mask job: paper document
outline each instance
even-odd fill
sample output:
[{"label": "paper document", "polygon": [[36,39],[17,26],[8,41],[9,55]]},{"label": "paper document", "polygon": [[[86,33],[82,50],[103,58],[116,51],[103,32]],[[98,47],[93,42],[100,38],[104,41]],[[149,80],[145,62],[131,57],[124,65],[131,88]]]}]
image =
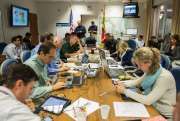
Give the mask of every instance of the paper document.
[{"label": "paper document", "polygon": [[65,113],[75,120],[77,120],[76,116],[75,115],[77,114],[74,113],[74,109],[78,108],[82,108],[82,107],[86,110],[86,114],[88,115],[92,113],[98,109],[99,109],[99,103],[92,101],[84,98],[80,98],[77,100],[65,109],[64,112]]},{"label": "paper document", "polygon": [[113,104],[115,112],[115,116],[120,117],[135,117],[142,118],[140,117],[144,118],[144,117],[146,118],[150,116],[146,109],[144,105],[140,103],[130,102],[113,102]]},{"label": "paper document", "polygon": [[99,64],[95,63],[89,63],[89,67],[92,69],[98,69],[100,67]]},{"label": "paper document", "polygon": [[122,69],[123,71],[124,67],[120,65],[109,65],[109,68],[112,69]]},{"label": "paper document", "polygon": [[64,66],[66,66],[70,68],[72,67],[76,67],[77,65],[74,63],[64,63]]}]

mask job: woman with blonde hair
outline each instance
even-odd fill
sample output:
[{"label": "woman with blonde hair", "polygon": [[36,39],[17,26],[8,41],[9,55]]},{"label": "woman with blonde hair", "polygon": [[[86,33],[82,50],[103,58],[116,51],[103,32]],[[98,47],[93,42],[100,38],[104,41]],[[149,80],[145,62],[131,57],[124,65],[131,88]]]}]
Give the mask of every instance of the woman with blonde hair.
[{"label": "woman with blonde hair", "polygon": [[[175,81],[171,73],[167,70],[160,66],[160,52],[156,48],[142,47],[135,51],[133,55],[133,59],[136,64],[137,64],[138,68],[142,70],[144,73],[144,75],[138,79],[133,81],[129,81],[126,83],[117,83],[119,84],[115,86],[117,92],[121,94],[125,94],[126,96],[146,105],[153,105],[163,116],[169,120],[173,119],[172,118],[173,111],[173,107],[176,103],[176,86]],[[131,91],[128,87],[133,87],[136,86],[142,89],[142,94],[140,93]]]},{"label": "woman with blonde hair", "polygon": [[119,60],[121,60],[121,65],[124,66],[132,66],[133,65],[131,61],[133,54],[133,50],[129,48],[128,44],[125,42],[119,42],[117,46],[117,51]]}]

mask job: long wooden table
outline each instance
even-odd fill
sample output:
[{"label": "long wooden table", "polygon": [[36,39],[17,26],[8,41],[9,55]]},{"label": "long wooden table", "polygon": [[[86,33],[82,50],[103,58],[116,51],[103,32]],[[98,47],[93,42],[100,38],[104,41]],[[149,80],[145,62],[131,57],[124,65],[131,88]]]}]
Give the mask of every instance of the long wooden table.
[{"label": "long wooden table", "polygon": [[[97,78],[92,78],[86,79],[86,80],[85,84],[80,87],[74,87],[70,89],[65,89],[54,92],[53,91],[53,95],[64,95],[73,102],[79,98],[80,97],[81,97],[98,102],[101,104],[107,104],[111,106],[110,113],[107,121],[119,121],[127,119],[128,118],[119,117],[115,117],[114,109],[113,106],[113,102],[116,101],[123,101],[119,93],[118,95],[113,88],[112,82],[111,79],[109,79],[106,73],[102,70],[101,70],[96,77]],[[101,117],[100,110],[98,110],[88,116],[87,121],[102,121]],[[72,121],[74,120],[64,113],[63,112],[60,116],[52,115],[53,119],[53,121]],[[153,117],[159,115],[159,113],[151,106],[146,106],[147,109],[151,117]],[[107,93],[103,96],[100,96],[100,95],[105,92]]]}]

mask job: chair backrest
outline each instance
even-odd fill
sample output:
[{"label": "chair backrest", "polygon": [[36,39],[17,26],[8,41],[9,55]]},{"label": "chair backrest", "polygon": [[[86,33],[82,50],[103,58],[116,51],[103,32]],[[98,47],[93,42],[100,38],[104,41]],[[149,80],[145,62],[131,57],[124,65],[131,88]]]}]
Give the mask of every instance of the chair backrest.
[{"label": "chair backrest", "polygon": [[130,39],[130,40],[127,41],[129,48],[133,49],[131,50],[136,50],[137,48],[137,44],[135,40]]},{"label": "chair backrest", "polygon": [[6,60],[6,55],[4,55],[0,54],[0,64]]},{"label": "chair backrest", "polygon": [[25,61],[31,57],[31,51],[26,50],[22,52],[20,56],[21,62],[24,63]]},{"label": "chair backrest", "polygon": [[171,71],[171,72],[175,79],[176,83],[177,92],[180,92],[180,67],[174,67],[176,68],[172,68]]},{"label": "chair backrest", "polygon": [[1,65],[0,70],[0,74],[4,76],[6,76],[8,69],[11,64],[15,64],[19,62],[15,59],[6,59]]},{"label": "chair backrest", "polygon": [[7,44],[8,43],[2,42],[0,44],[0,53],[2,54],[3,51]]},{"label": "chair backrest", "polygon": [[161,54],[161,60],[160,60],[162,67],[166,68],[168,70],[172,69],[171,68],[171,61],[169,57],[167,55]]}]

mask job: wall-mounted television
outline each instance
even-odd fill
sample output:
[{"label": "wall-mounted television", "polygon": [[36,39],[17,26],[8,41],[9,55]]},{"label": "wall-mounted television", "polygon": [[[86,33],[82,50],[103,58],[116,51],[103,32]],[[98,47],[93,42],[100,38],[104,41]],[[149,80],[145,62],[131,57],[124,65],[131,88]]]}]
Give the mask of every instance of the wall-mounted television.
[{"label": "wall-mounted television", "polygon": [[126,3],[124,4],[123,13],[123,17],[128,18],[138,18],[139,16],[138,15],[139,11],[139,7],[137,2],[128,2],[130,3]]},{"label": "wall-mounted television", "polygon": [[29,9],[22,7],[14,5],[11,5],[10,16],[10,25],[13,27],[27,27],[29,24]]}]

